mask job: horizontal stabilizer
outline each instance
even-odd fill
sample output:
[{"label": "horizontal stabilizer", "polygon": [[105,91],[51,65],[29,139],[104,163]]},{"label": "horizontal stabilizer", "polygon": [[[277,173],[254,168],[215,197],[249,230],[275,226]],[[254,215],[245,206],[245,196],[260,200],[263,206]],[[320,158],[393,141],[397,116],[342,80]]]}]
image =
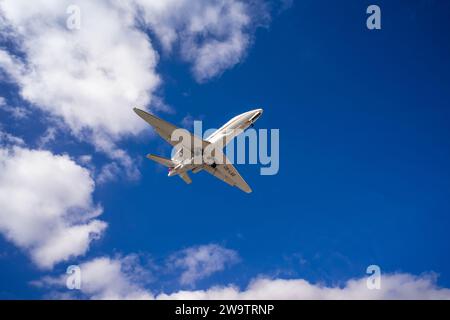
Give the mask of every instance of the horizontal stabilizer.
[{"label": "horizontal stabilizer", "polygon": [[169,159],[162,157],[150,154],[148,154],[147,157],[148,158],[154,161],[167,167],[174,167],[175,165],[173,161]]}]

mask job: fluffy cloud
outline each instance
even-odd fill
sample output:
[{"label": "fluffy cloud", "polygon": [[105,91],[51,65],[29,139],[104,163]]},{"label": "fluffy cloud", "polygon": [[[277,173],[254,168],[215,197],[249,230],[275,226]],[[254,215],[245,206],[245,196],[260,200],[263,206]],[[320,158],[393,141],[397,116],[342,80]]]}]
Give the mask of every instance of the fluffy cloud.
[{"label": "fluffy cloud", "polygon": [[[276,279],[260,277],[251,281],[247,288],[241,290],[238,286],[233,285],[221,286],[214,286],[205,290],[187,290],[170,293],[156,293],[148,289],[148,275],[139,264],[135,256],[131,255],[126,257],[111,258],[103,257],[92,260],[81,265],[81,298],[100,299],[158,299],[165,300],[170,299],[193,300],[251,300],[272,300],[323,299],[327,300],[340,299],[346,300],[361,299],[450,299],[450,289],[439,287],[436,283],[437,277],[432,274],[417,276],[405,273],[382,275],[380,290],[368,290],[367,285],[367,278],[351,279],[341,286],[328,286],[311,283],[304,279]],[[63,289],[66,281],[66,276],[55,278],[47,277],[35,282],[39,286],[58,290],[54,297],[63,299],[76,297],[73,292]]]},{"label": "fluffy cloud", "polygon": [[[133,18],[127,10],[114,5],[109,1],[88,1],[40,0],[31,2],[24,0],[2,1],[0,8],[7,24],[13,31],[12,40],[20,43],[20,48],[26,56],[22,59],[4,51],[0,52],[0,64],[19,86],[22,97],[42,109],[55,116],[62,118],[75,135],[82,136],[86,131],[90,131],[96,136],[106,136],[114,140],[123,135],[135,133],[143,128],[144,124],[130,111],[133,105],[146,105],[151,102],[151,94],[159,84],[159,77],[154,71],[157,61],[157,56],[145,34],[135,29]],[[67,8],[74,3],[81,9],[80,22],[80,29],[70,29],[65,25],[69,16],[66,12]]]},{"label": "fluffy cloud", "polygon": [[[79,265],[81,272],[81,287],[79,292],[68,292],[60,290],[66,283],[66,276],[56,277],[45,277],[32,283],[37,286],[58,289],[52,296],[62,298],[74,298],[78,297],[96,299],[151,299],[155,297],[146,286],[153,278],[152,272],[161,272],[162,266],[151,264],[151,272],[140,264],[138,255],[132,254],[124,257],[118,256],[114,258],[106,257],[97,258]],[[216,272],[222,271],[226,266],[236,262],[239,258],[236,252],[214,244],[193,247],[177,252],[169,257],[169,269],[171,274],[181,273],[180,282],[183,285],[187,284],[192,285],[198,280],[206,277]]]},{"label": "fluffy cloud", "polygon": [[175,46],[179,47],[181,56],[186,61],[193,64],[192,70],[197,80],[201,82],[221,74],[225,70],[237,64],[243,57],[250,43],[252,31],[257,20],[261,18],[253,12],[249,1],[231,0],[200,0],[196,1],[184,0],[174,0],[158,1],[136,0],[144,13],[144,20],[154,31],[167,52],[171,52]]},{"label": "fluffy cloud", "polygon": [[171,267],[182,269],[183,271],[180,277],[180,283],[183,285],[193,285],[197,281],[207,277],[216,272],[224,270],[226,266],[236,263],[239,259],[237,252],[220,246],[215,244],[211,244],[188,248],[172,255],[169,259]]},{"label": "fluffy cloud", "polygon": [[10,114],[13,118],[18,119],[23,119],[27,117],[29,113],[29,111],[23,107],[17,107],[19,106],[13,107],[11,106],[7,103],[5,98],[0,96],[0,110],[2,110]]},{"label": "fluffy cloud", "polygon": [[107,226],[105,222],[94,219],[102,213],[102,209],[93,203],[92,195],[94,188],[94,183],[86,169],[78,165],[66,155],[55,155],[47,151],[39,150],[32,150],[17,146],[9,147],[5,146],[5,141],[0,141],[0,232],[7,239],[30,254],[33,261],[41,268],[51,268],[55,264],[83,254],[87,251],[92,241],[100,236]]},{"label": "fluffy cloud", "polygon": [[152,299],[153,295],[147,290],[138,285],[140,281],[146,282],[141,275],[136,277],[136,266],[134,262],[134,257],[129,256],[121,259],[113,259],[106,257],[101,257],[85,263],[80,266],[82,274],[82,293],[93,299]]},{"label": "fluffy cloud", "polygon": [[25,143],[23,139],[19,137],[13,135],[7,132],[1,130],[1,123],[0,126],[0,146],[3,145],[7,146],[14,145],[18,145],[22,146],[26,144]]},{"label": "fluffy cloud", "polygon": [[159,299],[189,299],[193,300],[202,299],[212,299],[225,300],[232,299],[243,300],[252,299],[261,300],[265,299],[274,300],[289,300],[312,299],[327,300],[382,299],[450,299],[450,289],[445,288],[441,288],[436,285],[436,279],[433,275],[415,276],[408,274],[389,274],[383,275],[380,290],[369,290],[366,285],[367,279],[365,278],[350,280],[342,287],[336,286],[324,286],[311,283],[303,279],[271,279],[263,278],[252,281],[248,287],[241,291],[237,286],[214,287],[207,290],[189,291],[182,291],[171,294],[161,294],[156,297]]},{"label": "fluffy cloud", "polygon": [[143,285],[148,282],[149,275],[138,263],[138,257],[134,254],[123,257],[118,257],[114,258],[106,257],[99,257],[79,265],[81,282],[80,290],[61,290],[61,288],[65,288],[68,276],[64,275],[59,277],[44,277],[39,280],[31,282],[32,285],[41,288],[47,288],[56,289],[49,296],[53,298],[66,299],[85,298],[97,300],[122,300],[131,299],[135,300],[154,299],[154,297],[149,290],[145,289]]}]

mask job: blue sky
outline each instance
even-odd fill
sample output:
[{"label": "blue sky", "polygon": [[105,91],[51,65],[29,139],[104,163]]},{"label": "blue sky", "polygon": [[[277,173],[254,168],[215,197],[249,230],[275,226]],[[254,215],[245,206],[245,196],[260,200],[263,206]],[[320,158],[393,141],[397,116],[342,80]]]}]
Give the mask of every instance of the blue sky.
[{"label": "blue sky", "polygon": [[[255,128],[280,129],[280,170],[276,176],[260,176],[260,165],[236,165],[239,171],[254,190],[250,196],[203,173],[193,175],[193,185],[186,186],[179,178],[167,178],[165,169],[143,158],[149,152],[169,156],[170,148],[147,127],[131,133],[126,129],[119,139],[111,138],[115,148],[129,155],[140,175],[127,174],[126,166],[93,143],[93,135],[76,132],[60,114],[50,117],[59,106],[41,107],[46,100],[23,92],[24,82],[5,71],[1,78],[0,93],[5,105],[0,110],[1,131],[24,140],[23,148],[49,151],[54,155],[66,154],[73,162],[89,171],[95,184],[91,200],[104,209],[98,218],[109,225],[83,254],[57,262],[50,268],[42,268],[30,257],[33,250],[5,236],[6,227],[0,228],[0,298],[42,298],[64,293],[64,288],[55,288],[46,281],[37,286],[33,281],[63,275],[69,264],[82,264],[100,257],[121,261],[132,254],[133,266],[142,271],[143,276],[126,288],[139,288],[153,293],[201,290],[232,284],[244,290],[252,280],[262,277],[269,279],[304,279],[313,285],[319,283],[331,287],[345,287],[348,279],[363,279],[368,265],[378,264],[385,275],[408,275],[415,281],[425,274],[435,273],[439,276],[432,280],[431,291],[450,287],[450,216],[450,108],[450,83],[449,4],[443,1],[377,1],[382,13],[382,30],[366,29],[366,8],[373,2],[297,1],[281,10],[281,2],[267,2],[265,8],[248,8],[253,22],[242,31],[250,36],[248,46],[237,54],[236,61],[220,61],[225,66],[211,77],[202,80],[195,70],[199,63],[183,55],[180,41],[171,52],[165,51],[151,21],[144,29],[160,59],[152,72],[162,78],[158,88],[142,87],[162,100],[163,107],[154,99],[146,107],[179,126],[187,115],[203,120],[203,127],[218,127],[239,113],[261,107],[264,111]],[[180,283],[180,273],[190,269],[181,258],[211,243],[224,265],[209,273],[198,264],[200,276],[190,284]],[[11,54],[15,53],[30,66],[23,48],[17,53],[15,38],[4,33],[0,49]],[[112,179],[102,183],[98,182],[100,170],[109,163],[118,163]],[[56,136],[47,143],[42,143],[42,137],[49,127],[56,128]],[[27,116],[15,118],[10,108],[23,108]],[[80,162],[81,155],[92,155],[89,164]],[[12,148],[4,134],[3,149]],[[129,283],[136,279],[123,269]],[[7,66],[0,54],[0,71]],[[131,105],[122,109],[134,116]]]}]

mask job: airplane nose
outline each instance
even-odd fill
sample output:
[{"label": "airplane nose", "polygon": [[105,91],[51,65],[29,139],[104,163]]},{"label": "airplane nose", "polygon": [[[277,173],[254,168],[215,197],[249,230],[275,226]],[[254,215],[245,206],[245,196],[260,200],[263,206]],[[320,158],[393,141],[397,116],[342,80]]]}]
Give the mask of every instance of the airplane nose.
[{"label": "airplane nose", "polygon": [[253,123],[260,117],[263,112],[263,109],[257,109],[253,110],[249,112],[250,116],[249,120],[252,124]]}]

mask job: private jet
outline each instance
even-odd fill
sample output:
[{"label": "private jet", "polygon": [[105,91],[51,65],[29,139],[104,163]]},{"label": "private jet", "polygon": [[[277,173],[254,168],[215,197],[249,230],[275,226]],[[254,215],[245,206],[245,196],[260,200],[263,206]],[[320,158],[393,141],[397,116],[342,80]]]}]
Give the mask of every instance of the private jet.
[{"label": "private jet", "polygon": [[[235,168],[226,157],[223,152],[223,148],[235,137],[254,124],[258,118],[262,115],[264,109],[257,109],[243,113],[233,118],[213,133],[207,138],[203,140],[195,135],[189,133],[189,142],[185,142],[184,138],[180,141],[174,141],[173,136],[176,130],[184,130],[149,113],[134,107],[135,113],[153,127],[156,132],[164,139],[175,148],[172,158],[168,159],[157,155],[147,154],[148,158],[168,168],[168,177],[178,175],[185,183],[190,184],[193,182],[188,174],[189,171],[195,174],[203,170],[230,185],[238,188],[247,193],[251,193],[252,190]],[[201,161],[197,161],[199,154],[202,160],[207,150],[209,157],[205,157],[207,161]]]}]

